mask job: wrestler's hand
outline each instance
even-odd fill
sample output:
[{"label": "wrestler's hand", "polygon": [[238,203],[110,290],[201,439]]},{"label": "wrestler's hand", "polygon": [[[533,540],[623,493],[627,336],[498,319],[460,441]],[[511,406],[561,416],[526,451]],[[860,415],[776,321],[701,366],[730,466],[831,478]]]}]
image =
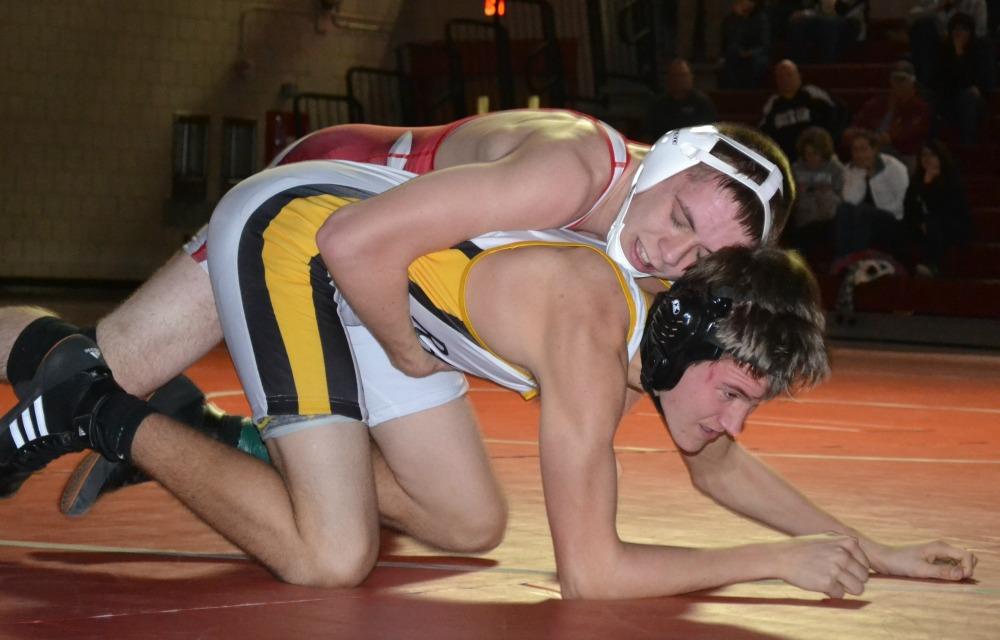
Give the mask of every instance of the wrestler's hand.
[{"label": "wrestler's hand", "polygon": [[821,534],[797,537],[778,544],[778,554],[779,577],[793,585],[806,590],[821,592],[832,598],[842,598],[846,593],[861,595],[869,576],[869,562],[855,538],[837,534]]},{"label": "wrestler's hand", "polygon": [[865,549],[871,561],[872,569],[878,573],[886,575],[921,578],[932,578],[944,580],[960,580],[972,577],[978,559],[972,552],[954,546],[940,540],[907,545],[887,545],[871,542],[865,545]]},{"label": "wrestler's hand", "polygon": [[395,368],[407,375],[413,377],[424,377],[438,372],[454,370],[449,365],[434,356],[418,345],[415,349],[395,353],[387,351],[390,361]]}]

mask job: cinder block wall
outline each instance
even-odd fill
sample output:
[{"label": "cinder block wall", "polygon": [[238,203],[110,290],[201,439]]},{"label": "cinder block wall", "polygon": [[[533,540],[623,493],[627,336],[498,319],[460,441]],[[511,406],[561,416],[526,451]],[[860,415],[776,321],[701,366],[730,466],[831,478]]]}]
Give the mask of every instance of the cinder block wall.
[{"label": "cinder block wall", "polygon": [[[19,0],[0,3],[0,277],[141,279],[147,276],[183,241],[184,231],[164,223],[164,206],[171,189],[171,127],[175,112],[210,115],[209,199],[218,197],[222,117],[255,118],[262,150],[265,111],[290,105],[278,95],[282,83],[292,83],[301,90],[342,92],[346,68],[358,64],[392,64],[391,34],[336,29],[326,20],[324,32],[316,30],[316,0]],[[394,23],[402,0],[344,0],[343,11]]]}]

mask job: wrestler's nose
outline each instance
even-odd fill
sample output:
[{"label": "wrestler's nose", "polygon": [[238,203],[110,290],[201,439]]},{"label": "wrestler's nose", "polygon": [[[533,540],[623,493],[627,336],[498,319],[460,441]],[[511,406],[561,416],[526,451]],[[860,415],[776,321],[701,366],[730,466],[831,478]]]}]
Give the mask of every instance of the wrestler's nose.
[{"label": "wrestler's nose", "polygon": [[693,264],[696,253],[695,252],[696,239],[692,234],[684,234],[664,239],[661,243],[661,255],[663,256],[664,266],[673,270],[682,271]]}]

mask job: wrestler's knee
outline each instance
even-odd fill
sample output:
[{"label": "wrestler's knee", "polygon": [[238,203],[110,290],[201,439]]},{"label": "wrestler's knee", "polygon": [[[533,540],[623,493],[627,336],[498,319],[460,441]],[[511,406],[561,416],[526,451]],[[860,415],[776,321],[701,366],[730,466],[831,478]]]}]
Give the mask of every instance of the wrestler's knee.
[{"label": "wrestler's knee", "polygon": [[504,536],[507,524],[508,510],[506,500],[499,494],[490,499],[480,500],[474,505],[470,505],[461,511],[461,515],[457,517],[449,528],[449,550],[461,552],[476,553],[488,551],[499,545]]},{"label": "wrestler's knee", "polygon": [[348,541],[326,539],[296,553],[281,568],[274,568],[276,573],[281,580],[295,585],[325,588],[352,588],[364,581],[374,566],[378,553],[378,536],[368,536],[363,539]]}]

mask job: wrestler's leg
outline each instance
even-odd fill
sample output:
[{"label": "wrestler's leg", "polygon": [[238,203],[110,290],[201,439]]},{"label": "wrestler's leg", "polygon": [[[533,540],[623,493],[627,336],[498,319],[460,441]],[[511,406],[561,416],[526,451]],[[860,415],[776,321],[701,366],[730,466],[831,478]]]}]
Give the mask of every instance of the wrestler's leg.
[{"label": "wrestler's leg", "polygon": [[208,438],[162,416],[152,415],[141,425],[133,441],[132,456],[136,464],[166,487],[203,520],[287,582],[311,586],[348,587],[361,583],[375,562],[378,548],[378,520],[370,461],[368,428],[357,421],[328,422],[272,439],[268,444],[282,471]]},{"label": "wrestler's leg", "polygon": [[[202,267],[184,252],[179,252],[123,303],[97,324],[97,341],[119,382],[127,392],[140,396],[147,395],[190,366],[221,340],[221,331],[208,276]],[[0,310],[0,380],[10,380],[12,371],[7,370],[12,362],[20,370],[20,379],[30,379],[34,374],[34,368],[49,348],[65,334],[78,328],[62,323],[32,331],[36,335],[20,340],[24,329],[40,318],[56,316],[53,312],[36,307],[9,307]],[[10,353],[15,345],[20,347],[18,355]]]},{"label": "wrestler's leg", "polygon": [[489,550],[501,542],[506,527],[507,507],[501,489],[492,469],[479,432],[477,422],[467,399],[463,397],[446,404],[405,417],[388,421],[370,430],[382,455],[376,455],[374,462],[379,505],[383,523],[435,546],[453,551],[478,552]]},{"label": "wrestler's leg", "polygon": [[223,338],[208,274],[190,255],[182,251],[175,255],[121,305],[97,324],[97,341],[117,379],[126,391],[139,396],[145,396],[191,366]]}]

